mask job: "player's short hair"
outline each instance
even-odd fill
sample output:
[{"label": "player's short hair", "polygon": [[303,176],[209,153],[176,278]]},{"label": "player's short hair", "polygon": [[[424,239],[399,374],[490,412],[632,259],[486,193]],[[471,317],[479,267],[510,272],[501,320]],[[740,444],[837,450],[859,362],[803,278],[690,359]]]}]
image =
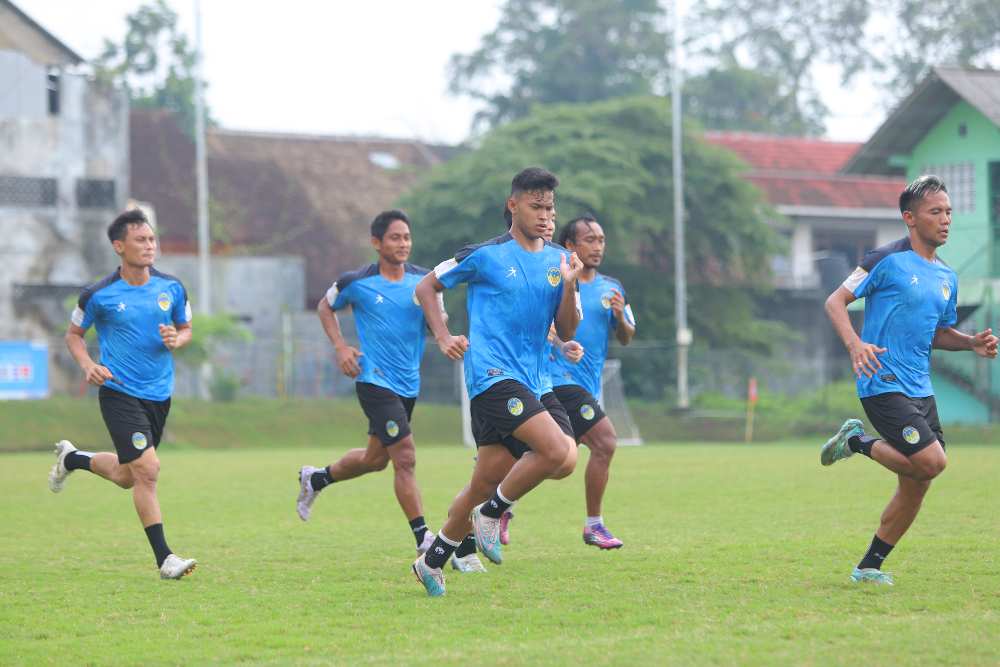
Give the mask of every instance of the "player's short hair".
[{"label": "player's short hair", "polygon": [[899,198],[899,205],[901,213],[908,211],[913,211],[914,207],[928,195],[940,192],[948,192],[946,187],[942,179],[935,175],[928,174],[919,177],[910,183],[902,192]]},{"label": "player's short hair", "polygon": [[505,202],[504,206],[503,215],[505,221],[506,221],[507,228],[509,231],[512,227],[513,222],[512,219],[512,214]]},{"label": "player's short hair", "polygon": [[566,224],[560,231],[558,238],[558,244],[566,247],[567,242],[576,242],[579,226],[584,225],[589,228],[589,224],[597,222],[596,218],[589,214],[585,214],[575,218]]},{"label": "player's short hair", "polygon": [[410,221],[407,215],[403,211],[394,209],[383,211],[377,215],[372,222],[370,229],[372,237],[382,240],[384,235],[391,223],[397,220],[401,220],[410,228]]},{"label": "player's short hair", "polygon": [[117,216],[110,224],[107,230],[107,235],[110,242],[119,241],[124,241],[127,235],[128,226],[135,225],[149,224],[148,217],[139,209],[130,209]]},{"label": "player's short hair", "polygon": [[559,180],[554,174],[540,167],[528,167],[520,172],[513,178],[511,186],[511,197],[524,192],[545,191],[553,191],[559,186]]}]

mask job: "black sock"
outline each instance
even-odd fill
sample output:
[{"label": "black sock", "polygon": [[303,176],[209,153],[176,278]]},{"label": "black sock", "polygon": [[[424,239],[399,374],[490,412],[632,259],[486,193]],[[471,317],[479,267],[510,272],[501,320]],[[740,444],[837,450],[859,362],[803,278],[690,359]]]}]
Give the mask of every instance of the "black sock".
[{"label": "black sock", "polygon": [[455,555],[460,558],[476,552],[476,544],[474,535],[470,533],[455,550]]},{"label": "black sock", "polygon": [[67,470],[72,470],[81,469],[89,471],[91,470],[91,458],[93,454],[90,452],[85,452],[77,450],[79,451],[70,452],[64,459],[64,464]]},{"label": "black sock", "polygon": [[428,530],[423,516],[421,515],[409,521],[410,527],[415,537],[417,546],[421,545]]},{"label": "black sock", "polygon": [[512,503],[507,502],[500,497],[499,487],[490,500],[483,504],[480,511],[482,515],[490,518],[499,519],[504,511],[508,509]]},{"label": "black sock", "polygon": [[862,435],[858,436],[853,436],[848,439],[848,445],[851,452],[860,453],[871,459],[871,450],[872,446],[879,438],[867,435]]},{"label": "black sock", "polygon": [[443,567],[453,553],[455,552],[457,545],[453,545],[443,540],[440,534],[438,534],[428,551],[424,555],[424,560],[427,566],[433,568],[439,568]]},{"label": "black sock", "polygon": [[883,541],[876,535],[873,539],[867,552],[858,565],[858,569],[867,569],[872,568],[880,570],[884,560],[888,556],[892,550],[894,545],[891,545]]},{"label": "black sock", "polygon": [[154,552],[158,567],[162,566],[163,562],[172,552],[166,543],[162,523],[158,523],[145,528],[145,533]]},{"label": "black sock", "polygon": [[330,475],[328,466],[319,471],[313,473],[310,478],[310,484],[313,490],[317,492],[321,490],[327,486],[335,481]]}]

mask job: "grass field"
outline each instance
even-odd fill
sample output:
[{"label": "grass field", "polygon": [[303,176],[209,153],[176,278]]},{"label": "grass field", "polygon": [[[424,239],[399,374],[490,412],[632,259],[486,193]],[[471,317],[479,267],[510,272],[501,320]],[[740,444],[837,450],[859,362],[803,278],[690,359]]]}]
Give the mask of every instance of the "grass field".
[{"label": "grass field", "polygon": [[[448,596],[430,600],[409,571],[414,545],[392,495],[389,472],[333,486],[318,499],[312,521],[303,525],[294,514],[295,472],[302,463],[322,464],[338,452],[320,449],[164,450],[160,492],[170,545],[201,560],[195,575],[178,582],[160,582],[127,494],[96,478],[75,472],[62,495],[51,495],[44,482],[51,457],[35,452],[0,456],[2,546],[0,550],[0,663],[7,664],[603,664],[1000,664],[1000,538],[996,481],[1000,473],[1000,449],[952,446],[950,466],[929,495],[917,525],[887,561],[898,580],[894,588],[856,587],[846,577],[864,549],[893,486],[890,476],[860,456],[826,470],[818,465],[815,448],[798,445],[663,445],[619,450],[604,516],[627,546],[613,553],[582,546],[582,475],[544,485],[520,504],[505,562],[483,575],[448,574]],[[456,447],[424,447],[418,453],[428,519],[437,528],[450,498],[468,478],[472,452]]]}]

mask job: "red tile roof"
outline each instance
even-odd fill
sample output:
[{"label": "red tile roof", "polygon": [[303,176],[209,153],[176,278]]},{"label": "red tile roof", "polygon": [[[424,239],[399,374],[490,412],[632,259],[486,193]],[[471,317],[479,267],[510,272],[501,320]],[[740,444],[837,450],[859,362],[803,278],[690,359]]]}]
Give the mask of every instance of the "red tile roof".
[{"label": "red tile roof", "polygon": [[882,176],[844,175],[837,173],[861,147],[861,143],[828,141],[819,139],[778,136],[739,132],[706,132],[704,137],[708,142],[731,151],[750,166],[745,177],[764,192],[771,204],[839,208],[891,208],[897,205],[898,197],[905,184],[902,179]]}]

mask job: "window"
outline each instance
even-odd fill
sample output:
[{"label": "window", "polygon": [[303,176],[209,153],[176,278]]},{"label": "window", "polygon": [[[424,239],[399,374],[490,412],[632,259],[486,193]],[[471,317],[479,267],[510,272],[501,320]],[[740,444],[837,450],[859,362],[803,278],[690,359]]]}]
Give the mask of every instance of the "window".
[{"label": "window", "polygon": [[50,68],[47,75],[47,95],[48,113],[51,115],[59,115],[61,106],[60,102],[61,84],[59,69]]},{"label": "window", "polygon": [[76,194],[78,206],[82,208],[115,208],[115,184],[114,180],[92,179],[78,179],[76,183]]},{"label": "window", "polygon": [[942,179],[948,191],[952,205],[954,213],[975,213],[975,167],[972,161],[937,165],[924,165],[921,169],[921,175],[932,174],[936,175]]},{"label": "window", "polygon": [[55,178],[39,178],[16,176],[6,176],[0,175],[0,206],[17,206],[32,207],[55,206],[57,198],[57,183]]}]

